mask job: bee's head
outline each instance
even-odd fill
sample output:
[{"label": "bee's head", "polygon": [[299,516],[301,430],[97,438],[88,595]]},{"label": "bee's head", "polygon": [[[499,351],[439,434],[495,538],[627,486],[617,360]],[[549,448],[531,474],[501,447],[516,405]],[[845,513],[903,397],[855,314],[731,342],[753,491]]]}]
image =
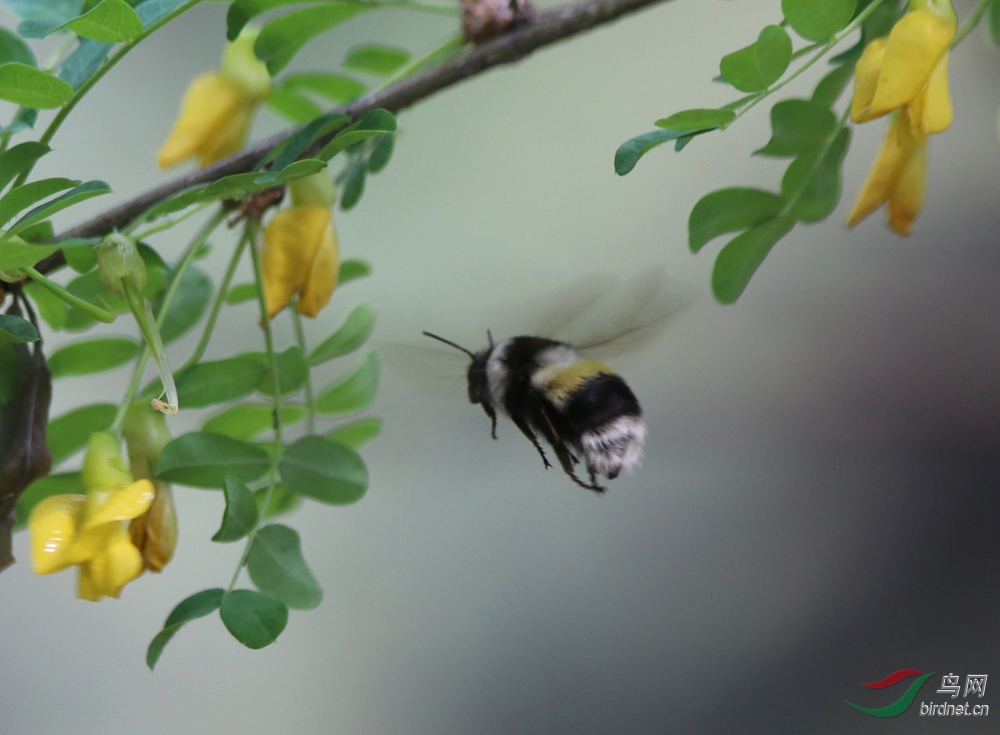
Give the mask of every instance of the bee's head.
[{"label": "bee's head", "polygon": [[424,331],[423,334],[459,350],[469,356],[471,360],[467,375],[469,400],[474,404],[487,403],[489,398],[486,367],[489,356],[493,349],[492,335],[488,332],[490,345],[488,349],[475,353],[451,341],[432,333]]}]

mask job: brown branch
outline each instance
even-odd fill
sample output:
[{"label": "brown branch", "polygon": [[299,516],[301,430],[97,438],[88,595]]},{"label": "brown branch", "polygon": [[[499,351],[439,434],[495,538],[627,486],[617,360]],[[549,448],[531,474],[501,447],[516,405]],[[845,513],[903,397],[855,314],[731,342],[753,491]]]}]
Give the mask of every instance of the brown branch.
[{"label": "brown branch", "polygon": [[[583,0],[540,13],[536,21],[519,27],[429,71],[405,79],[382,90],[374,92],[337,110],[353,118],[376,108],[384,108],[396,113],[437,92],[495,66],[516,62],[537,49],[664,0]],[[234,174],[250,171],[267,153],[296,130],[292,129],[278,134],[242,152],[208,167],[172,180],[63,233],[59,239],[71,237],[99,237],[124,226],[148,208],[183,189]],[[62,253],[58,252],[38,265],[38,271],[47,272],[64,265]]]}]

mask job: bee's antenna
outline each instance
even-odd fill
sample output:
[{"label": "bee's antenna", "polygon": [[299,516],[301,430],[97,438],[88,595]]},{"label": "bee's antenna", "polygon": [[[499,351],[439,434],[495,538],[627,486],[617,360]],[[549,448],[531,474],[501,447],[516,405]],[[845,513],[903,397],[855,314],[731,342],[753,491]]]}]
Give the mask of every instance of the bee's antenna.
[{"label": "bee's antenna", "polygon": [[487,332],[489,344],[490,348],[493,349],[494,345],[494,341],[490,329],[488,329]]},{"label": "bee's antenna", "polygon": [[475,354],[469,350],[451,341],[432,333],[425,331],[421,332],[426,336],[430,337],[455,348],[463,352],[472,358],[475,359]]}]

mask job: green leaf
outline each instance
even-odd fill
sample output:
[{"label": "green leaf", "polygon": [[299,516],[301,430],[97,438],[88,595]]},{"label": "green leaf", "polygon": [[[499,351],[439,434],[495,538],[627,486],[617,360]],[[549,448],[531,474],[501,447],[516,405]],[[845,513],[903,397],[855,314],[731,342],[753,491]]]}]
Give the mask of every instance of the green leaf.
[{"label": "green leaf", "polygon": [[61,245],[66,260],[71,269],[80,274],[84,274],[89,272],[95,268],[97,264],[97,253],[96,248],[85,245],[67,246]]},{"label": "green leaf", "polygon": [[[833,211],[839,201],[841,190],[841,167],[850,142],[850,130],[844,126],[839,132],[825,152],[817,167],[809,166],[813,173],[808,179],[796,188],[797,195],[790,213],[803,223],[814,223],[826,219]],[[809,165],[815,160],[810,157],[803,156],[792,163],[786,176],[790,179],[788,186],[793,187],[792,179],[799,178],[790,171],[801,160],[809,159]],[[784,194],[786,185],[783,178],[782,186]]]},{"label": "green leaf", "polygon": [[19,17],[25,20],[29,20],[60,24],[80,14],[83,6],[83,0],[4,0],[4,4]]},{"label": "green leaf", "polygon": [[687,135],[687,131],[669,130],[657,130],[633,138],[620,145],[615,154],[614,163],[616,175],[625,176],[632,171],[642,156],[649,151],[665,142]]},{"label": "green leaf", "polygon": [[301,124],[308,122],[322,114],[322,109],[316,104],[302,95],[286,87],[278,87],[273,90],[267,102],[269,108],[294,123]]},{"label": "green leaf", "polygon": [[995,1],[991,3],[987,13],[987,20],[985,27],[987,37],[992,44],[996,46],[1000,46],[1000,3]]},{"label": "green leaf", "polygon": [[733,304],[744,291],[750,279],[776,243],[794,227],[795,219],[789,216],[783,216],[760,224],[733,239],[719,253],[712,273],[712,286],[715,297],[722,304]]},{"label": "green leaf", "polygon": [[[203,432],[224,435],[236,439],[248,441],[273,428],[273,409],[270,405],[260,404],[243,404],[229,408],[206,421],[202,428]],[[287,405],[281,407],[282,426],[289,426],[295,424],[305,416],[305,408],[299,406]]]},{"label": "green leaf", "polygon": [[148,667],[153,670],[165,646],[177,631],[188,622],[209,615],[220,607],[225,590],[218,588],[204,590],[190,596],[177,605],[169,615],[162,631],[154,637],[147,650],[146,662]]},{"label": "green leaf", "polygon": [[223,488],[226,475],[231,475],[244,482],[254,481],[266,472],[270,463],[270,458],[265,450],[255,445],[220,435],[200,432],[192,432],[175,438],[163,450],[157,462],[157,479],[197,488]]},{"label": "green leaf", "polygon": [[353,449],[358,450],[365,444],[377,438],[381,434],[382,420],[375,418],[366,418],[340,427],[326,434],[327,439],[347,446]]},{"label": "green leaf", "polygon": [[59,246],[43,246],[11,241],[0,241],[0,270],[13,270],[29,266],[33,266],[40,261],[59,250]]},{"label": "green leaf", "polygon": [[814,41],[824,41],[843,28],[853,17],[857,0],[782,0],[781,7],[785,18],[798,35],[807,40]]},{"label": "green leaf", "polygon": [[227,304],[233,305],[256,299],[257,295],[256,289],[256,285],[252,283],[246,283],[232,286],[224,299]]},{"label": "green leaf", "polygon": [[48,359],[49,368],[54,379],[69,376],[93,374],[118,367],[130,361],[139,352],[139,346],[134,340],[122,338],[100,338],[67,345],[55,351]]},{"label": "green leaf", "polygon": [[725,80],[738,90],[745,92],[755,92],[765,89],[778,80],[786,70],[791,60],[792,50],[791,38],[780,26],[771,25],[764,27],[755,43],[723,57],[720,63],[720,71]]},{"label": "green leaf", "polygon": [[271,524],[260,529],[251,544],[247,560],[247,568],[251,579],[260,591],[283,602],[291,609],[313,609],[321,603],[323,593],[303,558],[299,534],[289,527],[279,524]]},{"label": "green leaf", "polygon": [[[280,395],[284,396],[299,391],[309,377],[309,365],[301,348],[296,344],[275,355],[277,364]],[[273,396],[273,375],[268,363],[266,371],[257,388],[260,393],[266,396]]]},{"label": "green leaf", "polygon": [[73,94],[73,88],[66,82],[26,64],[18,62],[8,62],[0,66],[0,99],[27,107],[41,109],[50,109],[58,107],[69,101]]},{"label": "green leaf", "polygon": [[755,151],[755,155],[761,155],[775,157],[793,157],[823,145],[837,127],[837,120],[830,108],[800,99],[788,99],[777,103],[772,107],[771,114],[772,137],[765,147]]},{"label": "green leaf", "polygon": [[54,467],[81,449],[86,445],[92,432],[106,431],[111,425],[117,412],[117,407],[110,404],[94,404],[75,409],[49,421],[46,431],[47,442],[52,453],[52,463]]},{"label": "green leaf", "polygon": [[699,108],[682,111],[656,121],[655,125],[660,128],[664,128],[673,131],[680,131],[684,132],[717,128],[726,125],[735,119],[735,111],[724,109],[708,109]]},{"label": "green leaf", "polygon": [[288,623],[288,609],[285,604],[268,596],[252,590],[237,589],[225,594],[222,600],[220,614],[224,624],[231,634],[241,643],[247,647],[255,650],[263,648],[275,642]]},{"label": "green leaf", "polygon": [[395,136],[389,135],[383,135],[376,139],[368,158],[368,172],[372,174],[377,174],[386,167],[391,159],[394,148],[394,144]]},{"label": "green leaf", "polygon": [[114,44],[102,43],[88,39],[80,39],[78,47],[60,64],[59,78],[71,85],[74,89],[78,89],[93,76],[103,64]]},{"label": "green leaf", "polygon": [[303,73],[289,76],[284,81],[283,86],[288,89],[303,90],[319,95],[337,104],[346,104],[360,97],[366,90],[366,86],[349,78],[334,74],[322,73]]},{"label": "green leaf", "polygon": [[362,409],[372,401],[376,393],[379,379],[379,360],[376,352],[369,352],[355,371],[322,393],[316,403],[317,410],[323,413],[339,414],[352,412]]},{"label": "green leaf", "polygon": [[226,507],[220,529],[210,540],[217,542],[232,542],[244,538],[255,526],[258,520],[258,510],[253,493],[241,482],[233,476],[226,476],[224,487]]},{"label": "green leaf", "polygon": [[197,408],[236,400],[247,395],[256,389],[267,372],[265,364],[255,356],[238,356],[222,360],[199,363],[183,371],[176,378],[179,404],[182,409]]},{"label": "green leaf", "polygon": [[345,68],[352,70],[379,76],[388,76],[406,64],[410,58],[410,54],[401,49],[378,45],[365,45],[351,49],[342,65]]},{"label": "green leaf", "polygon": [[24,64],[33,67],[37,67],[37,62],[33,53],[28,45],[19,37],[5,28],[0,28],[0,64],[15,62]]},{"label": "green leaf", "polygon": [[781,196],[770,192],[751,188],[733,187],[712,192],[701,198],[691,211],[688,222],[689,244],[691,251],[696,253],[711,239],[726,233],[744,230],[776,217],[785,205]]},{"label": "green leaf", "polygon": [[315,158],[309,158],[296,161],[277,173],[270,173],[256,174],[255,185],[259,187],[269,187],[282,184],[320,172],[326,168],[326,162]]},{"label": "green leaf", "polygon": [[323,160],[329,160],[338,153],[350,146],[362,140],[382,134],[394,133],[397,129],[395,117],[386,110],[380,108],[368,112],[361,116],[358,121],[336,135],[320,152],[318,157]]},{"label": "green leaf", "polygon": [[258,169],[272,159],[271,172],[276,173],[280,172],[294,162],[318,139],[346,125],[349,121],[348,117],[339,113],[329,113],[318,117],[300,130],[286,139],[269,153],[258,166]]},{"label": "green leaf", "polygon": [[371,272],[371,268],[368,263],[360,260],[352,259],[341,261],[338,279],[338,286],[342,286],[351,281],[361,278],[369,276]]},{"label": "green leaf", "polygon": [[31,511],[35,505],[50,496],[65,494],[81,494],[85,492],[80,471],[63,473],[49,474],[34,481],[17,499],[16,508],[17,521],[14,527],[15,530],[25,527]]},{"label": "green leaf", "polygon": [[367,6],[342,2],[326,2],[319,6],[291,12],[268,22],[262,29],[254,45],[255,56],[265,63],[272,76],[281,71],[307,42],[335,26],[369,9]]},{"label": "green leaf", "polygon": [[314,350],[309,358],[309,363],[315,366],[354,351],[363,345],[371,335],[375,325],[376,314],[374,308],[368,304],[360,304],[353,309],[341,327]]},{"label": "green leaf", "polygon": [[366,167],[363,161],[358,161],[350,167],[343,182],[342,191],[340,199],[340,206],[344,211],[348,211],[354,207],[359,201],[363,193],[367,171]]},{"label": "green leaf", "polygon": [[[47,145],[37,142],[26,142],[15,146],[0,154],[0,191],[18,175],[27,168],[31,167],[34,163],[51,150]],[[0,34],[0,39],[4,38]]]},{"label": "green leaf", "polygon": [[61,191],[74,188],[79,182],[64,178],[49,178],[28,183],[13,189],[0,198],[0,227],[14,218],[17,214],[40,201]]},{"label": "green leaf", "polygon": [[260,517],[266,520],[289,513],[301,505],[302,497],[290,491],[287,486],[282,483],[277,483],[271,493],[265,510],[265,501],[268,495],[268,488],[264,488],[255,492],[254,496]]},{"label": "green leaf", "polygon": [[26,320],[17,316],[0,314],[0,342],[17,343],[28,343],[38,341],[38,333],[34,326]]},{"label": "green leaf", "polygon": [[232,41],[237,38],[245,25],[255,17],[272,9],[293,4],[300,4],[309,0],[235,0],[230,7],[227,16],[227,40]]},{"label": "green leaf", "polygon": [[171,13],[189,0],[142,0],[143,1],[134,5],[137,13],[141,19],[145,28],[149,28],[154,24]]},{"label": "green leaf", "polygon": [[811,99],[814,104],[831,107],[837,102],[847,85],[853,78],[855,64],[849,62],[840,65],[826,75],[816,86]]},{"label": "green leaf", "polygon": [[[65,327],[67,316],[67,304],[61,299],[37,283],[30,282],[22,286],[22,291],[33,301],[36,309],[44,321],[54,330],[60,330]],[[0,251],[4,250],[4,245],[0,243]]]},{"label": "green leaf", "polygon": [[192,266],[185,273],[160,328],[161,337],[164,344],[169,344],[183,335],[199,321],[207,308],[212,295],[212,281],[202,270]]},{"label": "green leaf", "polygon": [[326,503],[340,505],[356,502],[363,496],[368,484],[368,473],[363,461],[353,449],[317,436],[305,436],[291,445],[282,456],[280,463],[280,472],[283,481],[292,492]]},{"label": "green leaf", "polygon": [[143,32],[143,22],[130,5],[122,0],[101,0],[93,9],[62,26],[80,36],[104,43],[118,43],[130,41]]},{"label": "green leaf", "polygon": [[110,187],[104,182],[95,180],[80,184],[69,191],[32,209],[9,228],[6,234],[14,235],[42,220],[47,219],[56,213],[83,201],[98,196],[111,193]]}]

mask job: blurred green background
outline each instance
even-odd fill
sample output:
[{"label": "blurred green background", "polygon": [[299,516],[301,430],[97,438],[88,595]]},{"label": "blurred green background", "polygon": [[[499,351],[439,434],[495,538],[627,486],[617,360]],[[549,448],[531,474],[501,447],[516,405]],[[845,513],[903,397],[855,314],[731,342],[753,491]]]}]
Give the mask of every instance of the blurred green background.
[{"label": "blurred green background", "polygon": [[[764,24],[780,20],[779,2],[675,1],[642,12],[451,88],[402,113],[394,161],[369,183],[359,207],[336,217],[342,256],[367,259],[375,276],[344,287],[309,329],[313,345],[331,332],[354,303],[370,299],[379,309],[378,341],[420,345],[424,328],[478,348],[488,327],[499,338],[527,328],[531,302],[593,271],[624,278],[655,262],[702,295],[657,345],[615,363],[646,408],[650,432],[645,466],[598,498],[541,466],[535,451],[508,421],[492,443],[487,418],[461,398],[441,400],[386,369],[374,412],[386,421],[382,438],[362,452],[372,475],[367,497],[346,509],[307,503],[290,520],[326,597],[317,611],[295,612],[277,644],[255,653],[234,642],[215,616],[188,625],[171,641],[153,675],[144,664],[145,647],[175,603],[197,590],[226,584],[242,547],[210,543],[224,509],[221,492],[177,489],[182,538],[174,563],[127,586],[121,600],[94,604],[75,599],[75,574],[32,575],[24,533],[15,538],[18,563],[0,577],[0,731],[6,735],[145,733],[555,734],[701,732],[939,732],[948,728],[912,710],[891,721],[865,717],[842,703],[885,704],[858,685],[902,668],[991,675],[1000,659],[996,620],[1000,576],[997,489],[1000,476],[1000,247],[997,55],[975,34],[951,56],[955,124],[930,143],[930,189],[924,212],[909,240],[889,235],[878,213],[850,233],[841,225],[884,134],[881,121],[857,128],[846,165],[843,202],[829,223],[798,228],[776,247],[735,307],[716,305],[707,289],[717,243],[693,257],[686,248],[686,215],[703,193],[732,184],[777,188],[783,164],[748,156],[768,139],[767,104],[724,133],[700,137],[680,155],[663,145],[622,179],[611,166],[616,147],[672,111],[727,103],[733,93],[711,82],[721,55],[750,43]],[[226,5],[207,3],[156,34],[102,81],[74,113],[36,174],[106,179],[122,201],[170,177],[152,164],[190,78],[218,64]],[[291,69],[328,69],[353,45],[376,40],[422,53],[455,32],[450,19],[384,9],[346,24],[307,47]],[[58,382],[52,415],[97,399],[116,401],[127,378],[121,372]],[[209,358],[259,348],[256,313],[247,305],[225,310]],[[988,718],[949,724],[956,733],[990,732]],[[226,234],[206,267],[222,271],[232,239]],[[253,132],[260,139],[284,127],[265,111]],[[179,252],[184,240],[170,235],[155,240],[168,258]],[[808,96],[819,69],[789,87],[790,94]],[[176,435],[197,425],[183,413],[170,423]],[[172,348],[180,365],[197,335]],[[290,323],[278,320],[281,345],[292,342]],[[104,198],[86,204],[94,214],[110,205]],[[124,319],[105,334],[129,330]]]}]

